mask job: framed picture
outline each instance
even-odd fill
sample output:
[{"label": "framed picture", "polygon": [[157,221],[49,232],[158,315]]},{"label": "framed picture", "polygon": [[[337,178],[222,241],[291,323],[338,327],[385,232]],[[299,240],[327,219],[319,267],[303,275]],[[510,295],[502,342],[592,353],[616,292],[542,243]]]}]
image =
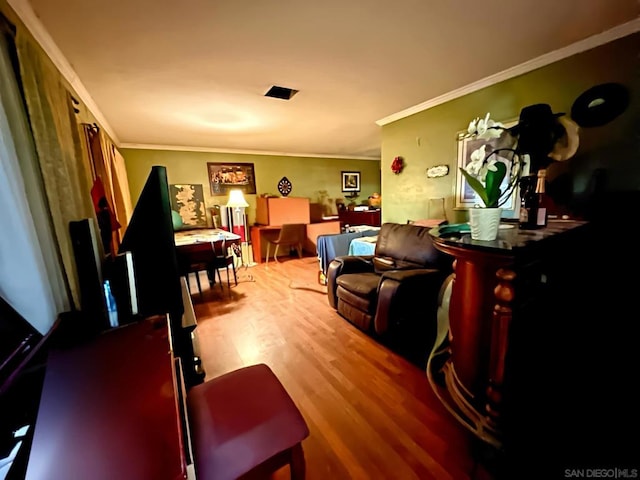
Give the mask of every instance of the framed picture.
[{"label": "framed picture", "polygon": [[348,171],[341,171],[342,181],[342,192],[360,192],[360,172]]},{"label": "framed picture", "polygon": [[203,188],[202,184],[170,184],[170,197],[172,210],[176,211],[180,216],[184,227],[206,227],[207,225]]},{"label": "framed picture", "polygon": [[254,163],[207,163],[208,175],[211,191],[211,195],[226,195],[230,189],[240,189],[246,194],[256,194]]},{"label": "framed picture", "polygon": [[[486,145],[485,151],[487,156],[498,147],[498,142],[502,141],[501,148],[510,148],[514,145],[505,145],[503,140],[499,139],[481,139],[464,137],[466,132],[462,132],[458,134],[458,158],[456,172],[456,180],[455,203],[455,207],[472,207],[477,204],[481,204],[481,200],[477,197],[475,193],[459,170],[459,168],[465,168],[471,160],[471,154],[483,145]],[[516,209],[516,202],[518,191],[516,187],[507,201],[502,206],[503,210],[512,210]],[[498,155],[498,159],[504,162],[507,166],[507,171],[510,171],[511,163],[510,159]],[[507,187],[510,180],[506,176],[500,188],[503,192]],[[502,123],[509,129],[518,122],[516,121]]]}]

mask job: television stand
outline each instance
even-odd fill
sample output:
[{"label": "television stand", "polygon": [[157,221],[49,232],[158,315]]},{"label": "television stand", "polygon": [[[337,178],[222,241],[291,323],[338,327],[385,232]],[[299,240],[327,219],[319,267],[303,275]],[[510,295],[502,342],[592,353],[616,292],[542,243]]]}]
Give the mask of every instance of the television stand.
[{"label": "television stand", "polygon": [[189,478],[193,465],[183,400],[185,390],[178,366],[181,359],[174,357],[169,337],[168,316],[153,316],[136,323],[107,331],[90,341],[68,348],[51,348],[26,476],[27,480],[46,478],[90,478],[95,480],[128,479],[164,479]]}]

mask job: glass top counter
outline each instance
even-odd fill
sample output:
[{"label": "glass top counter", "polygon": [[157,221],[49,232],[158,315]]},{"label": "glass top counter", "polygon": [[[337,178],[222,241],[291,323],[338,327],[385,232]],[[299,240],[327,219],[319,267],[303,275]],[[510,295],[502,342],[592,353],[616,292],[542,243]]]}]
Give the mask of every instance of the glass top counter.
[{"label": "glass top counter", "polygon": [[546,244],[549,239],[574,230],[581,230],[589,222],[576,220],[550,219],[546,228],[531,230],[519,229],[517,222],[501,222],[497,239],[492,241],[473,240],[466,224],[444,225],[432,228],[429,232],[434,242],[438,246],[460,247],[496,253],[509,254],[521,250],[526,250],[542,244]]}]

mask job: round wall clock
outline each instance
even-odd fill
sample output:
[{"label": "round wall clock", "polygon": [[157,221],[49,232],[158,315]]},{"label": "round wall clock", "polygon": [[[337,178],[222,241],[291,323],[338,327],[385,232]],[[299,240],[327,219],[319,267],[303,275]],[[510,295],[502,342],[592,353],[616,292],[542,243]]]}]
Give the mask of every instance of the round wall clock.
[{"label": "round wall clock", "polygon": [[289,195],[292,190],[292,185],[288,178],[285,175],[278,183],[278,191],[279,191],[281,195],[285,196],[285,197]]}]

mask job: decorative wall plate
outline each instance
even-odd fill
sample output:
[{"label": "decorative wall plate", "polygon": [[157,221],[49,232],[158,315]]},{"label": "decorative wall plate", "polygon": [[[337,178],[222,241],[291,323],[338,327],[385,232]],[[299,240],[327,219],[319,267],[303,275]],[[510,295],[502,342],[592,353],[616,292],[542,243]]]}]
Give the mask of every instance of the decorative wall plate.
[{"label": "decorative wall plate", "polygon": [[581,127],[592,127],[601,126],[611,121],[625,111],[630,101],[629,91],[624,85],[616,83],[604,83],[593,87],[582,93],[575,101],[571,110],[571,118]]},{"label": "decorative wall plate", "polygon": [[447,165],[438,165],[428,168],[426,171],[428,179],[429,178],[436,178],[446,176],[449,172],[449,166]]},{"label": "decorative wall plate", "polygon": [[289,195],[292,190],[292,185],[288,178],[285,175],[278,183],[278,191],[279,191],[281,195],[285,196],[285,197]]}]

